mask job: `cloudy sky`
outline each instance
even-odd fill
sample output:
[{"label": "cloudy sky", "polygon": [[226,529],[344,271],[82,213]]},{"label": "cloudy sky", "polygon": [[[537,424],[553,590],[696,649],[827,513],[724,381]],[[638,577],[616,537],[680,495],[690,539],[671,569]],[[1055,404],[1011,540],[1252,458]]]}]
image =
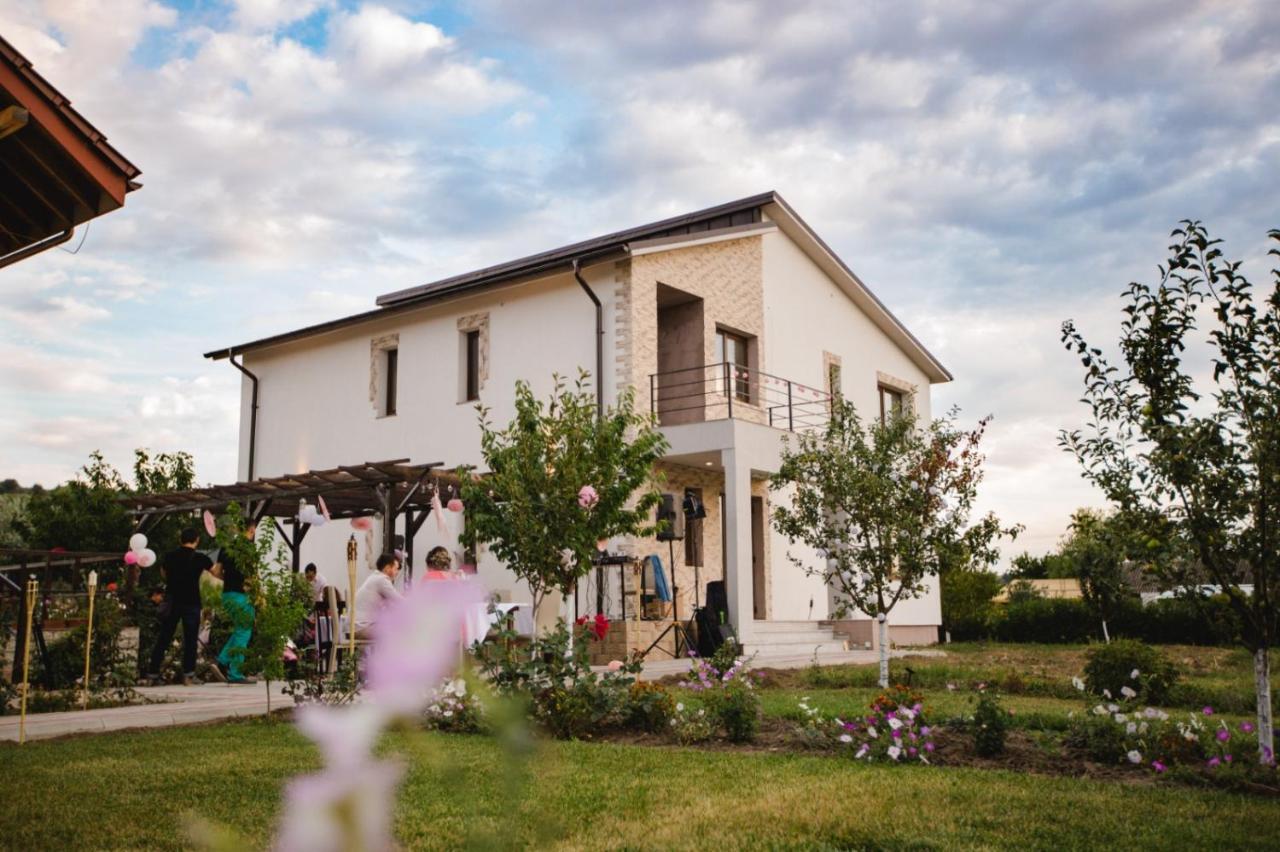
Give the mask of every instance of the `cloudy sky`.
[{"label": "cloudy sky", "polygon": [[1060,321],[1074,317],[1093,338],[1115,340],[1120,289],[1133,278],[1150,278],[1178,219],[1199,217],[1263,278],[1266,229],[1280,225],[1280,27],[1266,0],[1255,2],[734,2],[556,3],[531,0],[360,3],[343,0],[2,0],[0,31],[144,172],[125,208],[93,223],[78,254],[57,250],[0,271],[0,476],[53,484],[72,474],[94,447],[126,466],[134,446],[194,451],[202,480],[233,478],[238,374],[199,357],[206,350],[371,307],[375,295],[612,230],[770,189],[779,190],[958,377],[934,391],[936,409],[957,403],[968,418],[993,413],[984,504],[1029,529],[1018,545],[1040,553],[1055,543],[1073,507],[1098,502],[1054,437],[1082,420],[1078,365],[1057,343]]}]

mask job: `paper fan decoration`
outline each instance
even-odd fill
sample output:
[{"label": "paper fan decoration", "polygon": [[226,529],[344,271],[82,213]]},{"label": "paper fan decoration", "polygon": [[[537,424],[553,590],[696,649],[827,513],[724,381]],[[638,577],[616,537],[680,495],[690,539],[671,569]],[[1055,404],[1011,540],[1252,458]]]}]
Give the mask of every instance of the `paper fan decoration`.
[{"label": "paper fan decoration", "polygon": [[210,537],[216,537],[217,531],[215,517],[208,509],[203,512],[203,522],[205,530]]},{"label": "paper fan decoration", "polygon": [[372,519],[367,517],[357,517],[350,520],[351,527],[356,530],[372,530],[373,526]]},{"label": "paper fan decoration", "polygon": [[317,501],[320,513],[327,520],[332,520],[330,513],[324,500],[323,496],[317,495]]}]

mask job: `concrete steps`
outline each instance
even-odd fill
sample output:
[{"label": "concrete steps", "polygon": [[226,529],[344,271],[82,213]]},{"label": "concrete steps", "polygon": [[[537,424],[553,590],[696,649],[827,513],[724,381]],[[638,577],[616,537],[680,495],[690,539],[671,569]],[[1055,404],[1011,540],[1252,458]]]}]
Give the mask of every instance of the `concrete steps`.
[{"label": "concrete steps", "polygon": [[828,654],[847,651],[847,643],[829,628],[824,627],[817,622],[799,621],[758,621],[753,623],[747,640],[744,644],[744,651],[747,656],[755,655],[757,662],[766,660],[772,657],[794,657],[799,655]]}]

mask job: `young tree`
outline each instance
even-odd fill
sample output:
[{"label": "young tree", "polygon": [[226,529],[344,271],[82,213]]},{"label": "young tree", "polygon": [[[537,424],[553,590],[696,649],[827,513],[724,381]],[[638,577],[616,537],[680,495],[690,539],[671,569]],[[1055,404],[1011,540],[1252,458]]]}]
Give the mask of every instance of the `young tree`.
[{"label": "young tree", "polygon": [[480,408],[481,447],[487,474],[476,477],[470,468],[462,468],[462,494],[467,510],[466,538],[470,544],[483,543],[530,587],[535,614],[549,590],[568,595],[589,569],[599,541],[616,536],[651,534],[651,520],[660,496],[653,478],[653,466],[667,448],[667,443],[649,418],[635,413],[633,391],[622,392],[617,403],[598,415],[594,397],[586,388],[587,373],[581,373],[572,389],[557,375],[553,393],[546,403],[536,399],[527,383],[516,383],[515,418],[502,430],[491,425],[488,409]]},{"label": "young tree", "polygon": [[[253,635],[243,653],[243,665],[246,670],[261,674],[267,683],[268,703],[270,699],[270,681],[285,679],[284,651],[287,641],[298,632],[312,602],[311,590],[304,577],[289,570],[284,544],[277,541],[271,523],[259,523],[252,540],[243,534],[246,521],[240,506],[234,502],[229,504],[219,524],[217,543],[231,558],[245,577],[245,592],[253,605],[252,625]],[[224,615],[233,622],[246,617],[245,612],[224,605]]]},{"label": "young tree", "polygon": [[[1240,272],[1240,262],[1228,262],[1201,223],[1188,221],[1172,232],[1169,261],[1160,267],[1158,285],[1133,283],[1128,286],[1119,347],[1124,366],[1115,366],[1068,321],[1063,325],[1062,342],[1080,357],[1086,374],[1084,400],[1093,413],[1087,429],[1062,433],[1060,441],[1081,462],[1084,476],[1100,487],[1136,527],[1147,531],[1145,560],[1169,582],[1184,588],[1192,572],[1200,572],[1221,588],[1243,624],[1241,642],[1253,653],[1260,757],[1266,762],[1274,759],[1268,654],[1280,630],[1278,543],[1280,539],[1280,295],[1280,270],[1274,270],[1271,286],[1258,292]],[[1206,371],[1187,357],[1207,342],[1209,387],[1195,379]],[[1280,244],[1280,231],[1271,231],[1270,238]],[[1200,333],[1200,322],[1207,321],[1208,335]]]},{"label": "young tree", "polygon": [[1108,624],[1122,600],[1134,597],[1136,590],[1130,580],[1126,531],[1121,527],[1121,517],[1107,515],[1097,510],[1085,508],[1073,513],[1068,533],[1060,545],[1059,553],[1079,582],[1083,598],[1100,622],[1104,641],[1110,642]]},{"label": "young tree", "polygon": [[818,567],[792,555],[792,562],[808,573],[819,575],[838,592],[836,618],[860,611],[879,621],[880,685],[888,686],[887,616],[899,601],[923,595],[928,576],[992,564],[999,557],[994,543],[1003,536],[1015,537],[1021,527],[1004,528],[992,513],[970,525],[970,515],[982,475],[979,445],[988,420],[983,418],[971,432],[956,428],[954,411],[923,427],[911,411],[866,425],[849,402],[836,399],[826,431],[801,434],[795,446],[787,445],[779,472],[772,478],[771,489],[791,493],[791,506],[779,505],[773,513],[776,526],[790,541],[813,546],[826,561]]}]

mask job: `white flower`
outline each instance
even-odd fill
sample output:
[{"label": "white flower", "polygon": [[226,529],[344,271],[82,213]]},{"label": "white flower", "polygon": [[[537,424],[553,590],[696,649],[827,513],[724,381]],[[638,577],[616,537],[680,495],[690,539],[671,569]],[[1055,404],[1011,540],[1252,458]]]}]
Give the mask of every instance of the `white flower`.
[{"label": "white flower", "polygon": [[460,678],[453,681],[451,685],[453,693],[460,697],[465,697],[467,692],[466,681]]},{"label": "white flower", "polygon": [[863,744],[854,756],[859,759],[864,757],[869,752],[870,748],[868,744]]},{"label": "white flower", "polygon": [[903,723],[899,719],[890,717],[888,720],[888,724],[891,729],[897,730],[903,727]]},{"label": "white flower", "polygon": [[677,703],[676,707],[676,711],[679,712],[683,712],[685,708],[683,704],[684,703]]},{"label": "white flower", "polygon": [[1159,711],[1152,707],[1148,706],[1143,711],[1143,715],[1148,719],[1153,719],[1157,717]]},{"label": "white flower", "polygon": [[1102,705],[1100,704],[1094,707],[1092,712],[1096,715],[1108,715],[1109,711]]},{"label": "white flower", "polygon": [[877,730],[873,727],[869,727],[867,730],[867,734],[872,738],[878,738],[878,734]]},{"label": "white flower", "polygon": [[1079,691],[1085,691],[1085,683],[1081,678],[1077,677],[1072,677],[1071,681],[1073,686]]},{"label": "white flower", "polygon": [[1145,722],[1141,722],[1138,726],[1138,732],[1141,734],[1145,734],[1148,729],[1148,724]]},{"label": "white flower", "polygon": [[705,715],[705,709],[699,709],[698,714],[699,718]]},{"label": "white flower", "polygon": [[1107,698],[1110,699],[1114,698],[1109,690],[1104,688],[1101,693]]},{"label": "white flower", "polygon": [[1132,735],[1136,733],[1138,729],[1138,724],[1132,721],[1127,723],[1126,728],[1126,734]]},{"label": "white flower", "polygon": [[838,738],[841,743],[848,743],[852,742],[852,737],[848,734],[843,734]]},{"label": "white flower", "polygon": [[1127,753],[1127,757],[1130,762],[1134,764],[1138,764],[1142,762],[1142,756],[1140,752],[1136,750],[1132,750]]},{"label": "white flower", "polygon": [[1136,667],[1130,672],[1130,679],[1136,680],[1139,676],[1140,672]]},{"label": "white flower", "polygon": [[1137,693],[1131,688],[1127,686],[1123,686],[1121,689],[1121,694],[1127,699],[1131,699],[1136,697]]},{"label": "white flower", "polygon": [[1113,703],[1107,705],[1107,711],[1113,713],[1119,711],[1119,706]]},{"label": "white flower", "polygon": [[1127,720],[1127,715],[1118,712],[1114,714],[1114,720],[1118,723],[1125,723]]},{"label": "white flower", "polygon": [[445,710],[442,715],[446,718],[450,718],[453,714],[453,710]]},{"label": "white flower", "polygon": [[897,746],[891,746],[887,749],[887,753],[890,758],[897,761],[901,753],[901,749]]}]

